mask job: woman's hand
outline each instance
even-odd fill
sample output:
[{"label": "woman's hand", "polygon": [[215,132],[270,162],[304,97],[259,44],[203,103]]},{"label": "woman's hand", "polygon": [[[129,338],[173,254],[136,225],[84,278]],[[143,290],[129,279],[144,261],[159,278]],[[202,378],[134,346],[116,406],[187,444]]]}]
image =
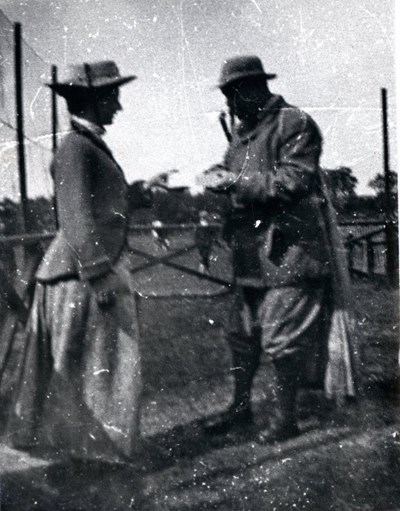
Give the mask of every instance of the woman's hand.
[{"label": "woman's hand", "polygon": [[104,275],[90,280],[90,284],[96,295],[96,297],[99,307],[104,308],[112,307],[116,302],[119,296],[125,295],[130,293],[129,286],[116,272],[112,271]]},{"label": "woman's hand", "polygon": [[185,182],[185,178],[178,170],[174,169],[169,171],[161,173],[157,175],[152,178],[147,182],[147,186],[153,188],[160,188],[166,191],[179,191],[187,189],[189,185]]},{"label": "woman's hand", "polygon": [[98,305],[104,314],[110,314],[114,319],[119,328],[132,337],[135,327],[135,312],[134,310],[135,304],[130,287],[124,279],[120,277],[118,273],[112,271],[101,277],[92,280],[90,283],[95,292]]}]

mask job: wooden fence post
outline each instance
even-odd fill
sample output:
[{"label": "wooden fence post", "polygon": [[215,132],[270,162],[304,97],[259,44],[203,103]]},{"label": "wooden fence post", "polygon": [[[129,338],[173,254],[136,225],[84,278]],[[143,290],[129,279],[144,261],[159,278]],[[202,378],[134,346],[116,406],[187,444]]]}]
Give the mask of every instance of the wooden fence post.
[{"label": "wooden fence post", "polygon": [[375,267],[375,258],[374,249],[371,237],[366,237],[366,241],[367,263],[367,268],[368,278],[372,278],[374,273]]}]

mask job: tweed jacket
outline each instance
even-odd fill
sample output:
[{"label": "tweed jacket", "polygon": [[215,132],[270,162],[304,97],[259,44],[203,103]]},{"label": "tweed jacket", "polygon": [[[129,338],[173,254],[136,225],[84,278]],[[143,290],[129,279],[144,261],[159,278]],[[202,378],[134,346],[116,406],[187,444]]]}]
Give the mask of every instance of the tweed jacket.
[{"label": "tweed jacket", "polygon": [[[56,204],[59,222],[59,229],[48,249],[37,272],[36,277],[38,281],[52,281],[63,278],[72,278],[89,279],[104,275],[109,272],[118,258],[125,243],[129,211],[129,188],[122,171],[109,149],[102,139],[84,126],[72,121],[72,130],[67,134],[54,157],[51,168],[55,186]],[[134,200],[137,207],[148,205],[151,199],[139,182],[133,189]]]},{"label": "tweed jacket", "polygon": [[231,143],[225,158],[225,166],[238,176],[232,192],[232,210],[225,225],[225,235],[232,245],[235,276],[239,284],[260,287],[275,287],[300,284],[311,279],[318,279],[330,273],[326,233],[321,210],[323,196],[320,192],[319,167],[322,139],[319,129],[311,117],[299,109],[286,103],[281,96],[273,95],[258,116],[258,122],[249,129],[243,123],[234,131]]}]

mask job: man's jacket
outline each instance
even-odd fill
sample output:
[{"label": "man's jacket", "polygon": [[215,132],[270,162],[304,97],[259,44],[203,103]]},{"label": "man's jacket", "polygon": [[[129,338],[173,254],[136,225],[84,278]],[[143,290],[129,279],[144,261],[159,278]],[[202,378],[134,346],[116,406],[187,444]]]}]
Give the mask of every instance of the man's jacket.
[{"label": "man's jacket", "polygon": [[319,167],[322,139],[319,129],[311,117],[297,108],[287,104],[281,96],[273,95],[260,113],[256,124],[249,128],[242,123],[233,133],[232,141],[225,157],[225,166],[238,176],[232,190],[232,210],[226,224],[225,234],[233,249],[234,268],[238,283],[242,285],[272,287],[301,284],[307,281],[321,278],[330,272],[326,233],[321,211],[323,196],[320,192]]},{"label": "man's jacket", "polygon": [[[118,258],[125,243],[130,205],[129,188],[122,171],[109,149],[101,138],[80,124],[72,122],[72,131],[67,134],[55,155],[52,165],[52,174],[54,179],[56,201],[59,223],[59,230],[47,251],[36,275],[39,281],[52,281],[62,278],[79,278],[83,280],[97,277],[108,273]],[[149,193],[141,189],[139,182],[133,194],[136,207],[148,205],[150,200]]]}]

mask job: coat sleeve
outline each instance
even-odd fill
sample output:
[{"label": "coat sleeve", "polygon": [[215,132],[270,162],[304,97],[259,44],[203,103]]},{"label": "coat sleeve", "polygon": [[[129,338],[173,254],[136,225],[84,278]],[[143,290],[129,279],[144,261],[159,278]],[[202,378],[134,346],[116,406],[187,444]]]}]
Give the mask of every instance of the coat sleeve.
[{"label": "coat sleeve", "polygon": [[[317,172],[321,152],[322,138],[316,124],[307,114],[296,109],[287,109],[281,111],[278,128],[278,146],[274,169],[261,168],[256,172],[239,179],[236,185],[236,190],[241,199],[245,201],[272,202],[286,202],[298,199],[316,190],[317,183]],[[272,150],[268,146],[265,151]]]},{"label": "coat sleeve", "polygon": [[137,209],[142,208],[151,207],[153,203],[153,194],[151,188],[147,186],[145,180],[138,180],[140,181],[135,181],[129,185],[129,191],[128,189],[129,198],[129,202],[132,209]]},{"label": "coat sleeve", "polygon": [[89,144],[83,143],[77,138],[71,137],[56,156],[53,173],[55,181],[55,186],[60,227],[68,244],[75,254],[77,259],[79,275],[83,280],[98,277],[106,274],[111,270],[112,264],[101,242],[101,238],[97,230],[93,208],[93,177],[97,162],[96,154]]}]

